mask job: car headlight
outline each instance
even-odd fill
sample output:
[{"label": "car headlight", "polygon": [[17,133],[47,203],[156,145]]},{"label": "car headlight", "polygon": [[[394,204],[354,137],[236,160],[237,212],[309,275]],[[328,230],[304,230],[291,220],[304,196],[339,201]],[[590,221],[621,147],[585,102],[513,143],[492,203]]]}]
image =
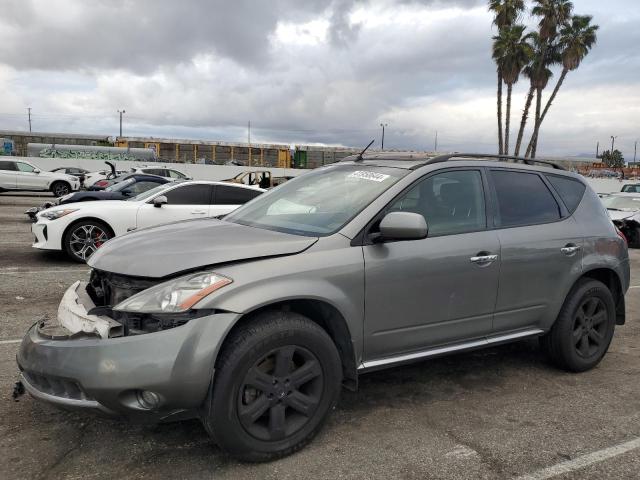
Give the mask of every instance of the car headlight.
[{"label": "car headlight", "polygon": [[184,312],[211,293],[231,283],[233,280],[213,272],[198,272],[171,280],[152,287],[132,296],[115,306],[113,310],[120,311],[146,313],[159,313]]},{"label": "car headlight", "polygon": [[40,217],[47,218],[45,219],[53,220],[57,219],[74,212],[78,210],[76,209],[65,209],[63,210],[57,210],[45,211],[41,213],[40,212]]}]

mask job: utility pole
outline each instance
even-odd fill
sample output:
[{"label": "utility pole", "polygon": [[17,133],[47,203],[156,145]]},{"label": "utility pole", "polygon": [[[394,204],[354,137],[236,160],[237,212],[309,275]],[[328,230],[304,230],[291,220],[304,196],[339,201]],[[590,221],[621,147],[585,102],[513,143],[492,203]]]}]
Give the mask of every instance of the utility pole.
[{"label": "utility pole", "polygon": [[380,123],[380,125],[382,128],[382,134],[381,149],[384,150],[384,143],[385,131],[385,127],[389,125],[385,123]]},{"label": "utility pole", "polygon": [[615,140],[618,137],[616,136],[612,136],[610,137],[612,142],[611,145],[611,155],[613,155]]},{"label": "utility pole", "polygon": [[436,131],[435,134],[434,151],[435,152],[439,151],[438,150],[438,131]]},{"label": "utility pole", "polygon": [[28,112],[28,116],[29,132],[32,132],[31,112],[31,107],[29,107],[27,108]]},{"label": "utility pole", "polygon": [[250,132],[251,134],[251,123],[249,119],[248,124],[248,144],[251,144],[251,137]]},{"label": "utility pole", "polygon": [[120,124],[119,131],[119,138],[123,137],[122,136],[122,122],[123,114],[127,112],[123,109],[124,110],[117,110],[119,114],[119,126]]},{"label": "utility pole", "polygon": [[637,147],[638,141],[636,140],[634,144],[634,164],[636,161]]},{"label": "utility pole", "polygon": [[599,140],[597,143],[596,154],[596,158],[599,158]]}]

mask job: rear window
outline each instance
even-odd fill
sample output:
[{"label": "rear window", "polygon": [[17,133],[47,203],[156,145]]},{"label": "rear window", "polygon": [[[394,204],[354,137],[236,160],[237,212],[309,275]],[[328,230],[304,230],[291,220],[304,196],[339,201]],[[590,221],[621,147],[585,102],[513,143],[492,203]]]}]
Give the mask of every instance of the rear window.
[{"label": "rear window", "polygon": [[491,174],[495,187],[498,204],[498,215],[496,219],[497,225],[503,227],[521,226],[556,221],[560,219],[560,212],[559,207],[552,194],[543,181],[537,174],[531,173],[500,170],[492,170]]},{"label": "rear window", "polygon": [[546,175],[547,178],[562,199],[570,213],[573,213],[579,204],[584,194],[586,187],[583,183],[577,180],[565,177],[554,175]]},{"label": "rear window", "polygon": [[9,161],[0,161],[0,170],[12,171],[16,171],[15,162]]}]

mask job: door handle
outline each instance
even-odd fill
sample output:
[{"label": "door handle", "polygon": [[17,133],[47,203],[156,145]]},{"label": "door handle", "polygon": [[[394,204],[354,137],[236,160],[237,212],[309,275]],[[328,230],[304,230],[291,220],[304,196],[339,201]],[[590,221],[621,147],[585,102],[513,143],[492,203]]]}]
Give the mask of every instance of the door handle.
[{"label": "door handle", "polygon": [[560,249],[562,253],[568,256],[571,256],[580,250],[581,250],[581,246],[572,245],[568,245]]},{"label": "door handle", "polygon": [[498,259],[498,255],[494,254],[490,254],[492,255],[481,255],[470,257],[470,262],[481,265],[486,265],[491,263]]},{"label": "door handle", "polygon": [[192,212],[191,210],[191,214],[198,215],[203,215],[207,213],[205,210],[193,210]]}]

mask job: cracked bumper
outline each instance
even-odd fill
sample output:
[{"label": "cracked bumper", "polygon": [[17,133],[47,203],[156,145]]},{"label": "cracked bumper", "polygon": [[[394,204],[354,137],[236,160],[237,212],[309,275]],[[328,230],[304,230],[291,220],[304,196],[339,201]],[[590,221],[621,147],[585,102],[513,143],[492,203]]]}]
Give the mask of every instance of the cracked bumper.
[{"label": "cracked bumper", "polygon": [[[24,338],[16,357],[25,388],[35,399],[68,409],[91,411],[114,416],[123,416],[135,421],[154,422],[196,411],[205,399],[212,378],[215,359],[222,340],[239,315],[234,313],[223,313],[197,318],[179,327],[159,332],[140,335],[105,339],[88,336],[78,338],[52,339],[41,334],[38,325],[33,325]],[[154,392],[160,399],[159,407],[152,409],[145,408],[138,400],[138,393],[143,390]]]}]

